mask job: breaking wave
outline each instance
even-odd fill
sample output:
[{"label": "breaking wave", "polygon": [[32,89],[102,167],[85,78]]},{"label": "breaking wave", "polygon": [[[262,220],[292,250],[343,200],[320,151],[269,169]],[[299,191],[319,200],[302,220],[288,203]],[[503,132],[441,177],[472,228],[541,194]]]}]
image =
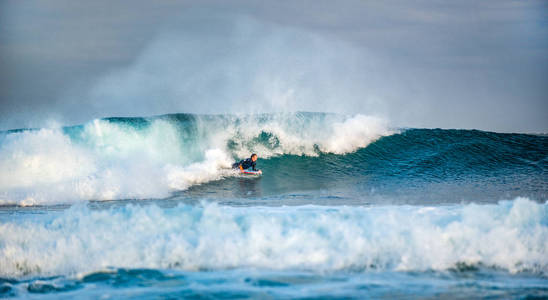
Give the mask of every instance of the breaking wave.
[{"label": "breaking wave", "polygon": [[190,186],[234,175],[229,169],[234,160],[247,157],[254,151],[264,158],[286,154],[316,156],[322,153],[345,154],[366,146],[380,137],[393,133],[382,119],[360,115],[344,116],[330,114],[296,113],[241,116],[227,115],[214,116],[181,114],[148,118],[115,118],[96,120],[84,125],[54,129],[16,130],[5,132],[0,135],[0,204],[13,204],[26,205],[77,202],[83,200],[107,200],[133,198],[166,198],[173,190],[184,190]]},{"label": "breaking wave", "polygon": [[[456,203],[464,200],[477,201],[484,196],[493,201],[524,196],[542,201],[548,198],[548,137],[540,135],[497,133],[474,130],[411,129],[391,129],[383,119],[361,115],[348,116],[322,113],[282,113],[253,115],[201,115],[179,114],[145,118],[112,118],[95,120],[83,125],[53,129],[14,130],[0,133],[0,204],[41,205],[101,200],[165,198],[205,183],[237,176],[230,168],[232,162],[248,157],[252,153],[259,153],[259,166],[265,173],[259,184],[267,197],[309,190],[319,191],[339,186],[353,198],[376,191],[398,191],[405,196],[414,188],[421,198],[440,190],[433,201],[440,201],[452,194]],[[207,187],[207,193],[226,195],[223,189],[234,190],[225,179]]]},{"label": "breaking wave", "polygon": [[373,269],[384,270],[413,271],[467,269],[482,267],[503,269],[509,272],[532,272],[546,275],[548,270],[548,206],[524,198],[487,205],[413,206],[378,206],[368,207],[330,206],[266,207],[228,207],[205,202],[200,205],[182,205],[167,210],[154,205],[139,206],[132,205],[96,210],[80,204],[59,212],[32,216],[33,220],[22,218],[0,222],[0,277],[17,278],[56,275],[76,276],[112,268],[136,268],[198,270],[219,270],[237,268],[251,268],[279,270],[305,270],[324,272],[341,270],[362,271]]}]

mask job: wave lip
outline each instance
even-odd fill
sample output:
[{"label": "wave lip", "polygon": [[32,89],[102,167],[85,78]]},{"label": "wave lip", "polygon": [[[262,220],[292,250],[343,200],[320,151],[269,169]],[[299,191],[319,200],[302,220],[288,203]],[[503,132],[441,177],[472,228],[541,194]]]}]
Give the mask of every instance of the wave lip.
[{"label": "wave lip", "polygon": [[150,269],[217,270],[237,268],[252,268],[278,270],[308,270],[316,272],[327,272],[341,270],[364,271],[371,270],[416,271],[462,269],[482,266],[502,269],[511,273],[530,272],[544,276],[548,275],[548,205],[534,202],[524,197],[494,205],[458,205],[433,207],[397,206],[371,207],[330,207],[310,206],[274,208],[270,207],[233,208],[204,203],[198,206],[181,205],[171,209],[161,209],[155,206],[128,206],[106,210],[91,210],[83,206],[75,206],[56,215],[45,215],[30,222],[11,220],[0,224],[0,277],[19,278],[32,276],[85,274],[110,268],[145,268]]}]

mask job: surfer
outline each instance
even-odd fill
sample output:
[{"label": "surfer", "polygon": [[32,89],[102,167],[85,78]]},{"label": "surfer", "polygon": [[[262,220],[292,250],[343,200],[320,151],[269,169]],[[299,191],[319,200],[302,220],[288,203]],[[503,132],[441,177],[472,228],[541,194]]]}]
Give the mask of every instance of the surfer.
[{"label": "surfer", "polygon": [[238,169],[238,168],[243,171],[244,170],[248,170],[250,167],[252,171],[261,171],[256,169],[256,162],[258,157],[257,154],[253,153],[250,158],[248,158],[239,162],[234,163],[232,166],[234,169]]}]

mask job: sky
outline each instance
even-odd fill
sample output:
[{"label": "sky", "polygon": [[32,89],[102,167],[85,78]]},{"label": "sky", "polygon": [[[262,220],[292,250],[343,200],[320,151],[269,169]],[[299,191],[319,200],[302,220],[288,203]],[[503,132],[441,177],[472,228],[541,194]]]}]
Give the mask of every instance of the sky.
[{"label": "sky", "polygon": [[64,0],[42,1],[0,0],[0,130],[19,128],[81,124],[96,118],[116,116],[147,116],[170,113],[241,113],[309,111],[375,115],[385,118],[395,127],[470,128],[502,132],[548,133],[548,1],[490,1],[207,1],[143,0],[127,1],[111,0],[81,1]]}]

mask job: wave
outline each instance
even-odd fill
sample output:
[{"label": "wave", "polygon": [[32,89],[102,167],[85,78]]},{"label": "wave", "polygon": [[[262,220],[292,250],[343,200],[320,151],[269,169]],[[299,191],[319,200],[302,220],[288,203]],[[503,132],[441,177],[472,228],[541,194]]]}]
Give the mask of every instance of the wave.
[{"label": "wave", "polygon": [[93,121],[84,125],[54,129],[20,130],[4,132],[0,137],[0,203],[26,205],[75,202],[88,199],[105,200],[132,198],[166,198],[173,190],[184,190],[190,186],[222,178],[235,174],[227,170],[235,160],[247,157],[253,152],[259,153],[262,159],[285,154],[315,156],[321,153],[349,153],[367,145],[378,138],[393,133],[382,119],[362,115],[348,116],[314,113],[292,113],[239,116],[231,115],[215,116],[179,114],[148,118],[112,118]]},{"label": "wave", "polygon": [[199,205],[179,205],[173,208],[163,209],[155,205],[142,206],[128,205],[102,210],[95,210],[83,205],[76,205],[66,210],[33,216],[32,219],[21,218],[4,220],[0,225],[0,278],[21,278],[56,275],[77,276],[114,268],[132,268],[198,270],[221,270],[237,268],[250,268],[276,270],[303,270],[321,272],[344,270],[358,272],[373,270],[413,271],[474,269],[480,267],[502,269],[512,273],[531,272],[547,276],[548,269],[548,203],[540,204],[524,198],[487,205],[411,206],[392,206],[352,207],[344,206],[252,207],[238,208],[206,203]]},{"label": "wave", "polygon": [[344,189],[353,196],[362,197],[376,191],[409,195],[411,189],[417,189],[420,198],[434,190],[440,191],[436,201],[453,194],[456,202],[466,199],[478,199],[479,193],[496,200],[506,197],[526,196],[541,200],[548,198],[548,136],[537,135],[494,133],[474,130],[410,129],[391,129],[383,119],[360,115],[348,116],[320,113],[285,113],[237,116],[233,115],[201,115],[179,114],[147,118],[111,118],[92,121],[84,125],[52,129],[17,130],[0,133],[0,204],[34,205],[39,204],[72,203],[89,200],[141,199],[170,197],[174,192],[192,189],[196,190],[198,185],[214,181],[215,185],[204,186],[207,195],[226,195],[226,190],[233,190],[231,180],[217,181],[236,176],[229,168],[233,162],[255,153],[260,155],[259,166],[266,172],[260,183],[264,196],[274,196],[306,190]]}]

